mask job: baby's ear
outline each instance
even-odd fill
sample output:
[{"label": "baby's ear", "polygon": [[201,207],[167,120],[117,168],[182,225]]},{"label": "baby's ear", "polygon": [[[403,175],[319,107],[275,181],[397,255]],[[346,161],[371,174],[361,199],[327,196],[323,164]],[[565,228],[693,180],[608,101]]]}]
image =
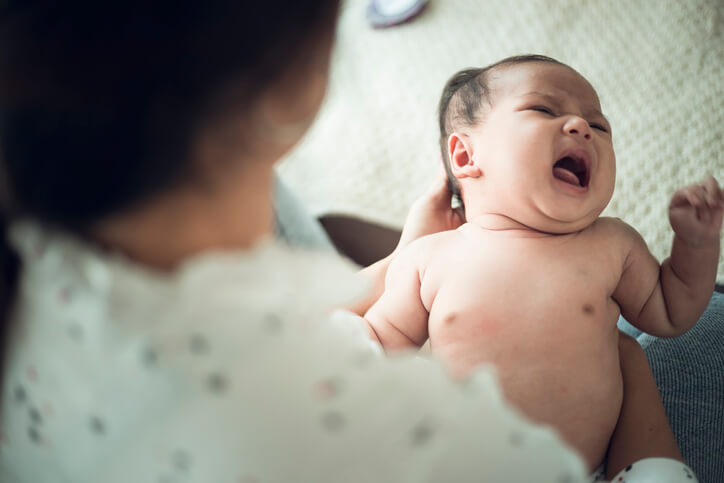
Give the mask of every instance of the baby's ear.
[{"label": "baby's ear", "polygon": [[482,172],[473,159],[473,155],[472,144],[468,136],[463,133],[452,133],[448,138],[448,154],[450,161],[452,172],[456,179],[460,179],[468,177],[475,178],[482,176]]}]

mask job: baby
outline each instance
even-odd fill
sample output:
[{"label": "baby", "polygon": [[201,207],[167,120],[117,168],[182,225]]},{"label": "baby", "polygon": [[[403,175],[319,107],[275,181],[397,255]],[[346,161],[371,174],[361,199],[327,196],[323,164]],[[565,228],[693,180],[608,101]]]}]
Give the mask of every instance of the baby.
[{"label": "baby", "polygon": [[675,236],[671,256],[659,265],[638,232],[617,218],[598,217],[612,198],[616,168],[611,129],[592,86],[574,69],[544,56],[525,56],[506,59],[486,68],[461,71],[447,82],[440,104],[441,145],[449,179],[464,204],[466,221],[460,228],[420,238],[401,251],[388,269],[384,293],[365,315],[372,333],[386,350],[419,347],[429,339],[431,350],[461,377],[484,362],[496,365],[506,397],[533,420],[554,425],[571,445],[579,450],[592,470],[602,462],[619,414],[623,396],[617,325],[619,314],[646,333],[666,337],[681,335],[693,326],[709,302],[714,287],[719,251],[724,195],[713,177],[674,193],[668,212]]}]

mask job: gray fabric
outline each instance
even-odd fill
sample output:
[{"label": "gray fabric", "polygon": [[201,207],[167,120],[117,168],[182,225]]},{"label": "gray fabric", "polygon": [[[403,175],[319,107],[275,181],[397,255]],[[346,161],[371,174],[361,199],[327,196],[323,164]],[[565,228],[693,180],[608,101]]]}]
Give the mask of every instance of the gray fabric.
[{"label": "gray fabric", "polygon": [[638,338],[646,353],[653,371],[672,427],[685,459],[697,475],[701,483],[724,483],[724,294],[715,292],[707,309],[698,322],[689,332],[677,338],[665,339],[643,334]]},{"label": "gray fabric", "polygon": [[335,250],[320,223],[310,215],[302,203],[289,189],[284,181],[277,175],[274,194],[276,230],[277,237],[292,245],[306,248],[324,250]]}]

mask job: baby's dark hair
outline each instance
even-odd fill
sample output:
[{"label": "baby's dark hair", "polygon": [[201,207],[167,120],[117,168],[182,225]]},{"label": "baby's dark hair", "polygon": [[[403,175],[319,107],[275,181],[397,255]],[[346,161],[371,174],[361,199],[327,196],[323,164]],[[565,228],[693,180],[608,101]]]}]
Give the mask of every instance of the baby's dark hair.
[{"label": "baby's dark hair", "polygon": [[553,58],[541,55],[528,54],[508,57],[485,67],[479,68],[467,68],[456,73],[448,80],[443,89],[438,108],[438,116],[440,135],[439,139],[442,157],[448,180],[448,184],[453,196],[461,202],[458,182],[453,175],[448,155],[447,142],[448,136],[461,127],[468,127],[477,124],[481,119],[480,115],[485,104],[490,105],[492,102],[489,85],[489,74],[498,67],[534,62],[542,62],[560,65],[568,67],[567,65]]}]

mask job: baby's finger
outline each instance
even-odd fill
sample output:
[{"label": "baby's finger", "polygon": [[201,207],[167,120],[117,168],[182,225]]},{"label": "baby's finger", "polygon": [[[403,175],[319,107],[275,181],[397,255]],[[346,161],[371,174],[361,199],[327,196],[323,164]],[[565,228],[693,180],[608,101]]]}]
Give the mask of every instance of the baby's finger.
[{"label": "baby's finger", "polygon": [[670,203],[670,207],[673,208],[680,207],[686,205],[690,205],[691,203],[689,200],[688,187],[686,188],[681,188],[675,191],[671,199]]},{"label": "baby's finger", "polygon": [[717,181],[713,176],[709,176],[703,181],[702,185],[704,190],[707,203],[711,208],[715,208],[719,206],[724,202],[724,195],[721,190]]},{"label": "baby's finger", "polygon": [[693,185],[685,189],[686,193],[686,197],[689,203],[696,208],[700,208],[706,205],[706,201],[703,189],[700,185]]},{"label": "baby's finger", "polygon": [[687,199],[692,207],[694,207],[696,212],[696,217],[700,222],[708,223],[710,218],[710,208],[707,202],[705,188],[701,185],[693,185],[687,188]]}]

